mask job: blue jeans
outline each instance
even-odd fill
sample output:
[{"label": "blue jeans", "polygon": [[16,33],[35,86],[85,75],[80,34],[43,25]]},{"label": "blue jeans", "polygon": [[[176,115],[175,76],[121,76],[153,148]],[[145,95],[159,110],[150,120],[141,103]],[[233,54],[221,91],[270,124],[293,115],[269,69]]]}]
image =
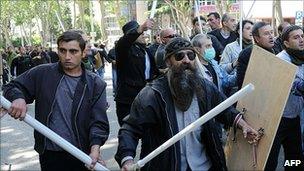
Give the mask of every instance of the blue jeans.
[{"label": "blue jeans", "polygon": [[113,69],[112,67],[112,77],[113,91],[114,96],[115,96],[117,87],[117,73],[116,69]]}]

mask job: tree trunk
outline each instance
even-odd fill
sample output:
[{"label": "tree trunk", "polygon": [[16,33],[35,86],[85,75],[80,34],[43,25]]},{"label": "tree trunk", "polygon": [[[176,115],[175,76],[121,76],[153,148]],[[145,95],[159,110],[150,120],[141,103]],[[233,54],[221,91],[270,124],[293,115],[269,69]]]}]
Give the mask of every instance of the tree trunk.
[{"label": "tree trunk", "polygon": [[73,19],[73,27],[76,28],[76,0],[74,0],[73,3],[73,9],[74,13],[72,14],[74,14]]},{"label": "tree trunk", "polygon": [[83,0],[79,0],[81,1],[78,1],[78,5],[80,20],[80,26],[81,30],[85,31],[85,24],[84,21],[85,23],[84,18],[85,13],[84,10],[84,5]]},{"label": "tree trunk", "polygon": [[101,15],[101,26],[100,24],[101,28],[100,27],[101,31],[101,38],[103,41],[107,40],[108,36],[106,31],[105,20],[105,14],[106,16],[105,9],[105,5],[103,0],[99,0]]},{"label": "tree trunk", "polygon": [[12,44],[9,33],[10,32],[9,27],[9,22],[8,18],[5,18],[4,21],[2,28],[3,28],[3,32],[5,37],[6,42],[6,46],[12,46]]}]

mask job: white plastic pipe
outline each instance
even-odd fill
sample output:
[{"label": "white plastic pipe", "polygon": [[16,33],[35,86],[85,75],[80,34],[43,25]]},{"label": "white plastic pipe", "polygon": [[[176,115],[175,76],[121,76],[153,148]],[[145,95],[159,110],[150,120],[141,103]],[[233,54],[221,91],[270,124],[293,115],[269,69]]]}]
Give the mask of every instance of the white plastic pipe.
[{"label": "white plastic pipe", "polygon": [[201,117],[186,127],[178,133],[164,143],[149,154],[145,157],[137,162],[135,166],[136,168],[140,168],[142,167],[148,162],[175,143],[181,139],[186,135],[199,127],[232,105],[240,99],[245,96],[252,92],[254,89],[254,85],[250,83],[227,99],[221,103]]},{"label": "white plastic pipe", "polygon": [[153,0],[151,11],[149,19],[150,17],[150,19],[154,18],[155,13],[157,4],[157,0]]},{"label": "white plastic pipe", "polygon": [[[153,19],[154,17],[157,5],[157,0],[153,0],[151,11],[149,18],[149,19]],[[152,36],[151,34],[151,30],[147,30],[146,33],[146,34],[150,35],[150,40]]]},{"label": "white plastic pipe", "polygon": [[[23,121],[45,136],[65,150],[84,163],[88,165],[90,165],[92,161],[90,157],[82,151],[77,148],[67,141],[54,132],[44,125],[42,124],[38,121],[29,115],[27,113]],[[2,96],[1,95],[0,102],[2,103],[0,103],[3,108],[7,110],[10,108],[11,104],[7,99]],[[95,167],[93,168],[96,170],[109,170],[100,164],[101,163],[96,163]]]}]

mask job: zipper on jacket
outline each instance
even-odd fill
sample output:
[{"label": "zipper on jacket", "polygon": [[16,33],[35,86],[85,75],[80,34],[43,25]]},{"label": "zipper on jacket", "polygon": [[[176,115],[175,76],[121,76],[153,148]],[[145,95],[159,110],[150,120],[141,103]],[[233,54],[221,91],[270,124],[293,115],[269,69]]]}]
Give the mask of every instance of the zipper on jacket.
[{"label": "zipper on jacket", "polygon": [[82,146],[80,142],[80,138],[78,129],[77,124],[77,119],[78,113],[84,97],[85,92],[87,85],[88,84],[85,84],[81,98],[76,111],[75,116],[74,124],[75,124],[76,133],[78,141],[78,146],[79,144],[80,149],[82,149]]},{"label": "zipper on jacket", "polygon": [[[166,107],[165,106],[166,117],[169,123],[169,126],[172,138],[174,136],[173,134],[173,130],[171,126],[171,123],[168,117],[167,106],[167,104],[162,95],[158,90],[152,87],[150,87],[159,93],[161,97],[164,102]],[[176,146],[177,145],[173,144],[175,157],[175,169],[173,170],[178,170],[177,167],[177,155]]]},{"label": "zipper on jacket", "polygon": [[[65,76],[62,76],[58,84],[57,85],[55,93],[54,99],[51,106],[51,109],[47,117],[46,127],[47,126],[49,129],[49,119],[53,111],[54,106],[56,99],[56,95],[58,88],[58,86],[62,81],[64,77]],[[46,138],[44,135],[44,144],[43,153],[45,151],[46,147]]]}]

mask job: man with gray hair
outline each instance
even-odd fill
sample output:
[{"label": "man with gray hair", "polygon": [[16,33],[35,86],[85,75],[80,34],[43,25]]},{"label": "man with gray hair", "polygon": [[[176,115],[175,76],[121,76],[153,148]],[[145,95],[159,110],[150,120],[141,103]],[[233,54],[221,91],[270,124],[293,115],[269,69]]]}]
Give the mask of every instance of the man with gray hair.
[{"label": "man with gray hair", "polygon": [[225,13],[222,17],[221,24],[222,22],[222,28],[216,29],[208,33],[209,34],[214,35],[221,43],[224,48],[225,48],[226,45],[233,42],[237,39],[237,36],[235,32],[234,32],[236,28],[237,22],[236,24],[236,20],[232,15]]}]

